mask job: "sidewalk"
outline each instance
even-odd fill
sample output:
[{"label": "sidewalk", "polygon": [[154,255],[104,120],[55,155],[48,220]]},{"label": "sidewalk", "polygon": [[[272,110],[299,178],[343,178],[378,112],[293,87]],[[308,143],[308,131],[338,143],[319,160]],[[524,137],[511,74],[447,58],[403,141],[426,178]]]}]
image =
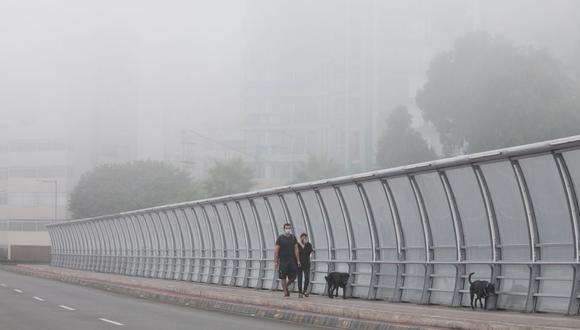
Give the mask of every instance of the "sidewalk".
[{"label": "sidewalk", "polygon": [[406,303],[392,303],[354,299],[329,299],[325,297],[312,295],[308,298],[299,299],[295,293],[289,298],[282,298],[281,292],[202,284],[193,282],[178,281],[133,277],[113,274],[97,273],[53,267],[45,265],[3,265],[1,269],[28,275],[47,278],[152,300],[204,309],[235,313],[255,317],[277,319],[300,324],[345,329],[388,329],[431,328],[442,329],[446,328],[461,329],[580,329],[580,317],[551,314],[533,314],[499,311],[472,311],[467,308],[454,308],[431,305],[418,305]]}]

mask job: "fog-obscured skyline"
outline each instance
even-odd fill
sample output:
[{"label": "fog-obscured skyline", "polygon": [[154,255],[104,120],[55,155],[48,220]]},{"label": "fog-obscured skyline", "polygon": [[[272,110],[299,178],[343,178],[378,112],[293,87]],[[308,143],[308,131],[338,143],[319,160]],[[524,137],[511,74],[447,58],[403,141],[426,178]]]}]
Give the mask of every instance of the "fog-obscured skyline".
[{"label": "fog-obscured skyline", "polygon": [[[378,139],[389,111],[398,106],[406,106],[414,118],[413,122],[432,146],[437,147],[437,133],[422,120],[415,99],[416,92],[424,85],[430,60],[438,53],[451,49],[455,40],[469,32],[480,30],[502,35],[521,46],[544,49],[560,60],[568,71],[580,77],[580,2],[569,0],[546,1],[536,0],[439,0],[392,1],[370,0],[274,1],[270,0],[164,1],[25,1],[5,0],[0,3],[0,136],[6,146],[24,140],[59,140],[70,152],[50,166],[62,166],[72,173],[69,190],[81,174],[98,164],[143,159],[161,160],[182,166],[195,163],[192,175],[200,177],[212,160],[241,157],[251,162],[259,179],[270,185],[286,183],[294,174],[294,167],[310,154],[327,155],[348,173],[373,169]],[[6,153],[0,156],[0,167],[8,171],[38,166],[33,159]],[[0,185],[0,190],[20,189],[16,183]]]}]

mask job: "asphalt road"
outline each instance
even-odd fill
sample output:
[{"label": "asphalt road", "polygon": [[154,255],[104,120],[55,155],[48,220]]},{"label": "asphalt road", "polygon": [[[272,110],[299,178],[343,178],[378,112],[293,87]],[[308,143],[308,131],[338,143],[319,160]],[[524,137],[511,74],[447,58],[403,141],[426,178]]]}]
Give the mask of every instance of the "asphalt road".
[{"label": "asphalt road", "polygon": [[16,274],[0,270],[0,330],[53,330],[81,329],[85,330],[102,329],[150,329],[154,330],[231,329],[241,330],[248,329],[301,329],[302,327],[286,323],[194,309],[148,301],[89,288],[43,279]]}]

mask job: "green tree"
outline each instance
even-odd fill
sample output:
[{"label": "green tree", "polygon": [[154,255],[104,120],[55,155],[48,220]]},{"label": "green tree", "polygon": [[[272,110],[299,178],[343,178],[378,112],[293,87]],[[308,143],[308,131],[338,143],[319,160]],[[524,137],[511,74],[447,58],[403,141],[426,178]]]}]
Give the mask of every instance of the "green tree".
[{"label": "green tree", "polygon": [[124,164],[114,164],[102,165],[83,175],[71,194],[69,208],[74,218],[84,218],[168,204],[193,200],[200,197],[200,192],[198,187],[188,174],[175,167],[156,161],[137,161]]},{"label": "green tree", "polygon": [[295,170],[293,182],[304,182],[336,177],[342,175],[344,171],[339,166],[333,159],[324,154],[318,155],[314,155],[310,154],[305,162],[300,163]]},{"label": "green tree", "polygon": [[254,185],[252,169],[241,159],[235,159],[227,161],[216,161],[213,167],[208,170],[207,176],[203,183],[204,191],[207,196],[212,197],[239,193],[249,191]]},{"label": "green tree", "polygon": [[464,152],[474,152],[572,135],[580,133],[580,108],[578,84],[557,60],[544,51],[516,46],[507,39],[481,32],[469,34],[457,40],[452,50],[438,55],[432,60],[427,75],[427,82],[417,95],[416,100],[425,120],[432,122],[438,131],[446,154],[454,154]]},{"label": "green tree", "polygon": [[420,162],[438,158],[436,153],[431,149],[418,131],[411,127],[411,117],[406,107],[401,106],[394,109],[388,117],[385,128],[379,140],[376,161],[377,165],[382,168],[392,167]]}]

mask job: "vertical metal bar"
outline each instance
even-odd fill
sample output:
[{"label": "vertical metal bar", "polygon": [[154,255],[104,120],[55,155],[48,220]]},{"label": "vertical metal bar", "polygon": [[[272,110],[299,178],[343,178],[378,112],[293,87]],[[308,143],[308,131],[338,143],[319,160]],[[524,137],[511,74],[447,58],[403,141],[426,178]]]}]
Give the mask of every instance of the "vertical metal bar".
[{"label": "vertical metal bar", "polygon": [[434,258],[433,241],[429,219],[421,191],[413,175],[407,176],[415,198],[420,217],[423,233],[425,249],[425,260],[424,269],[425,271],[423,288],[420,300],[422,304],[428,304],[430,299],[430,289],[432,289],[434,269],[432,262]]},{"label": "vertical metal bar", "polygon": [[536,294],[539,290],[539,286],[540,266],[534,263],[540,258],[539,239],[535,218],[534,209],[528,187],[525,180],[523,173],[517,160],[511,160],[512,167],[516,175],[518,186],[524,202],[524,206],[526,213],[526,219],[528,226],[528,232],[530,243],[530,253],[531,257],[530,274],[527,299],[526,304],[526,311],[531,312],[535,311],[537,299]]},{"label": "vertical metal bar", "polygon": [[[356,283],[356,275],[355,275],[358,270],[356,266],[357,257],[356,248],[356,242],[353,233],[352,223],[346,202],[341,190],[338,186],[334,186],[334,191],[339,203],[344,224],[346,229],[347,239],[347,245],[349,256],[348,270],[349,276],[349,283]],[[353,289],[352,285],[348,285],[349,290],[349,295],[352,296]]]},{"label": "vertical metal bar", "polygon": [[[277,238],[277,233],[276,229],[278,228],[275,218],[274,213],[268,198],[267,196],[264,196],[264,204],[267,210],[268,216],[272,229],[272,234],[273,240],[271,241],[275,242]],[[275,266],[272,260],[267,260],[267,263],[271,263],[272,265],[273,270],[271,290],[276,290],[278,286],[278,278],[277,273],[275,270]],[[270,248],[266,249],[270,251]]]},{"label": "vertical metal bar", "polygon": [[[499,277],[502,272],[501,265],[498,261],[502,260],[501,239],[499,228],[491,194],[486,181],[482,169],[477,165],[473,165],[473,169],[477,180],[480,191],[484,201],[487,219],[490,233],[492,258],[491,271],[491,281],[499,290],[500,286],[498,275]],[[491,296],[488,302],[488,309],[495,309],[497,304],[497,296]]]},{"label": "vertical metal bar", "polygon": [[452,301],[452,306],[461,306],[462,297],[461,290],[465,285],[466,266],[463,262],[466,256],[464,233],[463,227],[456,200],[452,189],[446,174],[442,171],[439,171],[439,176],[445,192],[446,197],[451,213],[455,237],[456,251],[456,275]]},{"label": "vertical metal bar", "polygon": [[224,283],[225,272],[227,252],[227,242],[226,242],[224,230],[221,218],[216,208],[215,204],[211,204],[211,207],[215,217],[214,217],[217,221],[217,228],[221,244],[222,254],[221,261],[219,269],[218,278],[218,284],[223,285]]},{"label": "vertical metal bar", "polygon": [[175,209],[171,209],[171,211],[174,217],[177,227],[176,229],[179,235],[176,235],[180,240],[181,253],[179,254],[180,262],[180,271],[178,279],[183,280],[185,280],[186,274],[187,273],[186,268],[186,253],[185,244],[182,226],[181,227],[180,220]]},{"label": "vertical metal bar", "polygon": [[222,205],[226,213],[226,217],[229,222],[230,232],[231,236],[233,239],[232,245],[233,255],[228,257],[233,259],[231,263],[232,267],[232,271],[229,286],[235,286],[236,284],[237,276],[239,276],[239,250],[238,237],[237,233],[235,229],[234,222],[230,211],[228,207],[227,203],[223,202]]},{"label": "vertical metal bar", "polygon": [[[315,258],[316,260],[316,238],[313,232],[311,221],[302,196],[298,191],[294,191],[296,196],[301,213],[305,223],[307,233],[309,237],[311,245],[313,246]],[[314,274],[315,275],[318,268],[318,265],[316,261],[311,262],[311,266],[310,271],[311,279],[315,280]],[[306,289],[310,294],[312,286],[310,288]]]},{"label": "vertical metal bar", "polygon": [[126,237],[125,231],[123,227],[124,219],[123,217],[116,217],[113,221],[114,227],[117,232],[120,241],[121,261],[122,261],[121,266],[119,273],[120,274],[126,275],[128,267],[130,255],[129,257],[130,252],[129,241]]},{"label": "vertical metal bar", "polygon": [[92,255],[92,244],[91,239],[88,232],[87,231],[87,224],[86,222],[82,222],[77,225],[79,225],[79,229],[81,233],[82,239],[84,242],[84,248],[82,260],[81,265],[81,269],[85,270],[89,269],[90,265],[90,259]]},{"label": "vertical metal bar", "polygon": [[376,222],[374,216],[368,196],[364,187],[361,183],[356,183],[356,186],[363,205],[368,226],[371,243],[371,275],[369,283],[369,288],[367,296],[368,300],[377,299],[377,288],[379,281],[378,274],[381,266],[377,264],[380,256],[380,244]]},{"label": "vertical metal bar", "polygon": [[124,272],[125,275],[132,275],[132,270],[133,266],[136,261],[135,252],[136,251],[133,238],[131,234],[130,228],[128,225],[128,220],[127,215],[119,218],[118,223],[122,233],[124,233],[124,237],[126,249],[126,261],[127,259],[126,266]]},{"label": "vertical metal bar", "polygon": [[189,237],[190,246],[188,247],[189,255],[185,254],[188,258],[188,267],[186,271],[186,275],[185,280],[188,281],[192,281],[193,279],[195,251],[195,240],[193,230],[191,226],[191,221],[187,214],[186,210],[187,209],[183,208],[181,209],[186,226],[187,234]]},{"label": "vertical metal bar", "polygon": [[580,312],[580,301],[578,297],[580,296],[580,237],[579,208],[576,189],[565,160],[562,154],[556,152],[554,155],[557,165],[560,177],[565,190],[572,228],[572,234],[574,245],[574,260],[577,265],[573,265],[573,282],[567,314],[572,315],[576,314]]},{"label": "vertical metal bar", "polygon": [[254,257],[253,250],[253,244],[251,240],[246,218],[243,211],[239,201],[234,201],[235,204],[244,228],[244,240],[245,238],[247,252],[246,253],[246,261],[243,280],[241,287],[248,287],[249,283],[248,278],[251,273],[250,270],[252,266],[252,260],[250,260]]},{"label": "vertical metal bar", "polygon": [[404,248],[406,245],[398,210],[395,200],[387,180],[381,180],[382,186],[386,196],[390,209],[396,236],[397,252],[398,257],[397,272],[394,291],[391,300],[397,302],[402,300],[402,288],[404,284],[404,278],[406,255],[406,251]]},{"label": "vertical metal bar", "polygon": [[146,225],[144,221],[140,218],[140,214],[135,214],[133,220],[134,225],[141,237],[141,246],[139,246],[139,254],[141,258],[137,271],[137,275],[143,277],[147,277],[147,267],[149,263],[149,254],[148,243],[147,234],[148,236]]},{"label": "vertical metal bar", "polygon": [[168,279],[177,279],[178,273],[179,261],[177,251],[177,239],[175,233],[175,229],[170,218],[167,210],[163,211],[158,212],[164,214],[165,222],[169,228],[170,239],[171,245],[171,254],[170,259],[172,262]]},{"label": "vertical metal bar", "polygon": [[117,259],[116,254],[116,244],[113,238],[113,234],[109,227],[110,218],[103,218],[101,223],[104,234],[107,240],[107,251],[106,260],[107,260],[105,272],[110,273],[114,272],[115,267]]},{"label": "vertical metal bar", "polygon": [[[212,260],[206,259],[208,256],[208,250],[212,251],[211,250],[211,246],[213,243],[208,244],[204,238],[203,228],[202,227],[200,221],[202,221],[195,210],[192,206],[191,210],[194,217],[196,226],[197,226],[198,230],[199,239],[201,244],[201,259],[200,257],[201,262],[199,265],[199,270],[198,281],[201,282],[203,281],[203,275],[205,271],[206,263],[209,264]],[[207,280],[209,283],[210,279],[210,275],[209,273],[211,268],[208,266]],[[209,241],[213,240],[212,239],[210,234]]]},{"label": "vertical metal bar", "polygon": [[210,253],[209,260],[210,260],[208,268],[208,272],[207,283],[214,283],[215,265],[215,258],[216,248],[214,239],[213,228],[209,222],[209,218],[206,209],[202,206],[200,206],[201,211],[202,215],[201,219],[205,222],[206,226],[209,233],[210,243],[211,248],[210,249]]},{"label": "vertical metal bar", "polygon": [[259,245],[260,249],[259,256],[259,262],[258,277],[256,285],[256,288],[262,288],[264,280],[265,274],[266,252],[265,236],[263,228],[261,224],[260,218],[254,202],[252,199],[248,199],[249,203],[256,226],[259,231],[259,239],[260,243]]},{"label": "vertical metal bar", "polygon": [[155,244],[152,264],[150,276],[156,278],[161,278],[163,273],[163,269],[162,268],[163,264],[162,257],[162,253],[161,248],[162,250],[160,235],[161,233],[157,226],[156,226],[154,218],[152,213],[148,212],[143,215],[144,219],[148,219],[150,223],[149,229],[151,234],[152,240]]},{"label": "vertical metal bar", "polygon": [[134,258],[133,267],[131,271],[131,276],[143,276],[144,272],[144,268],[146,263],[145,250],[145,243],[144,234],[140,222],[139,222],[136,214],[129,214],[128,217],[128,222],[127,224],[133,234],[134,245],[133,243]]},{"label": "vertical metal bar", "polygon": [[158,266],[159,266],[157,277],[164,279],[168,278],[170,274],[170,270],[169,253],[170,253],[169,246],[169,237],[166,231],[161,217],[159,212],[152,212],[150,215],[156,226],[156,230],[159,236],[162,236],[164,241],[164,250],[161,250],[162,247],[160,246],[160,253]]},{"label": "vertical metal bar", "polygon": [[327,210],[324,202],[319,190],[314,190],[315,196],[322,215],[322,219],[326,233],[328,244],[328,253],[330,262],[328,266],[329,272],[335,270],[335,261],[336,257],[335,250],[335,244],[331,226]]}]

